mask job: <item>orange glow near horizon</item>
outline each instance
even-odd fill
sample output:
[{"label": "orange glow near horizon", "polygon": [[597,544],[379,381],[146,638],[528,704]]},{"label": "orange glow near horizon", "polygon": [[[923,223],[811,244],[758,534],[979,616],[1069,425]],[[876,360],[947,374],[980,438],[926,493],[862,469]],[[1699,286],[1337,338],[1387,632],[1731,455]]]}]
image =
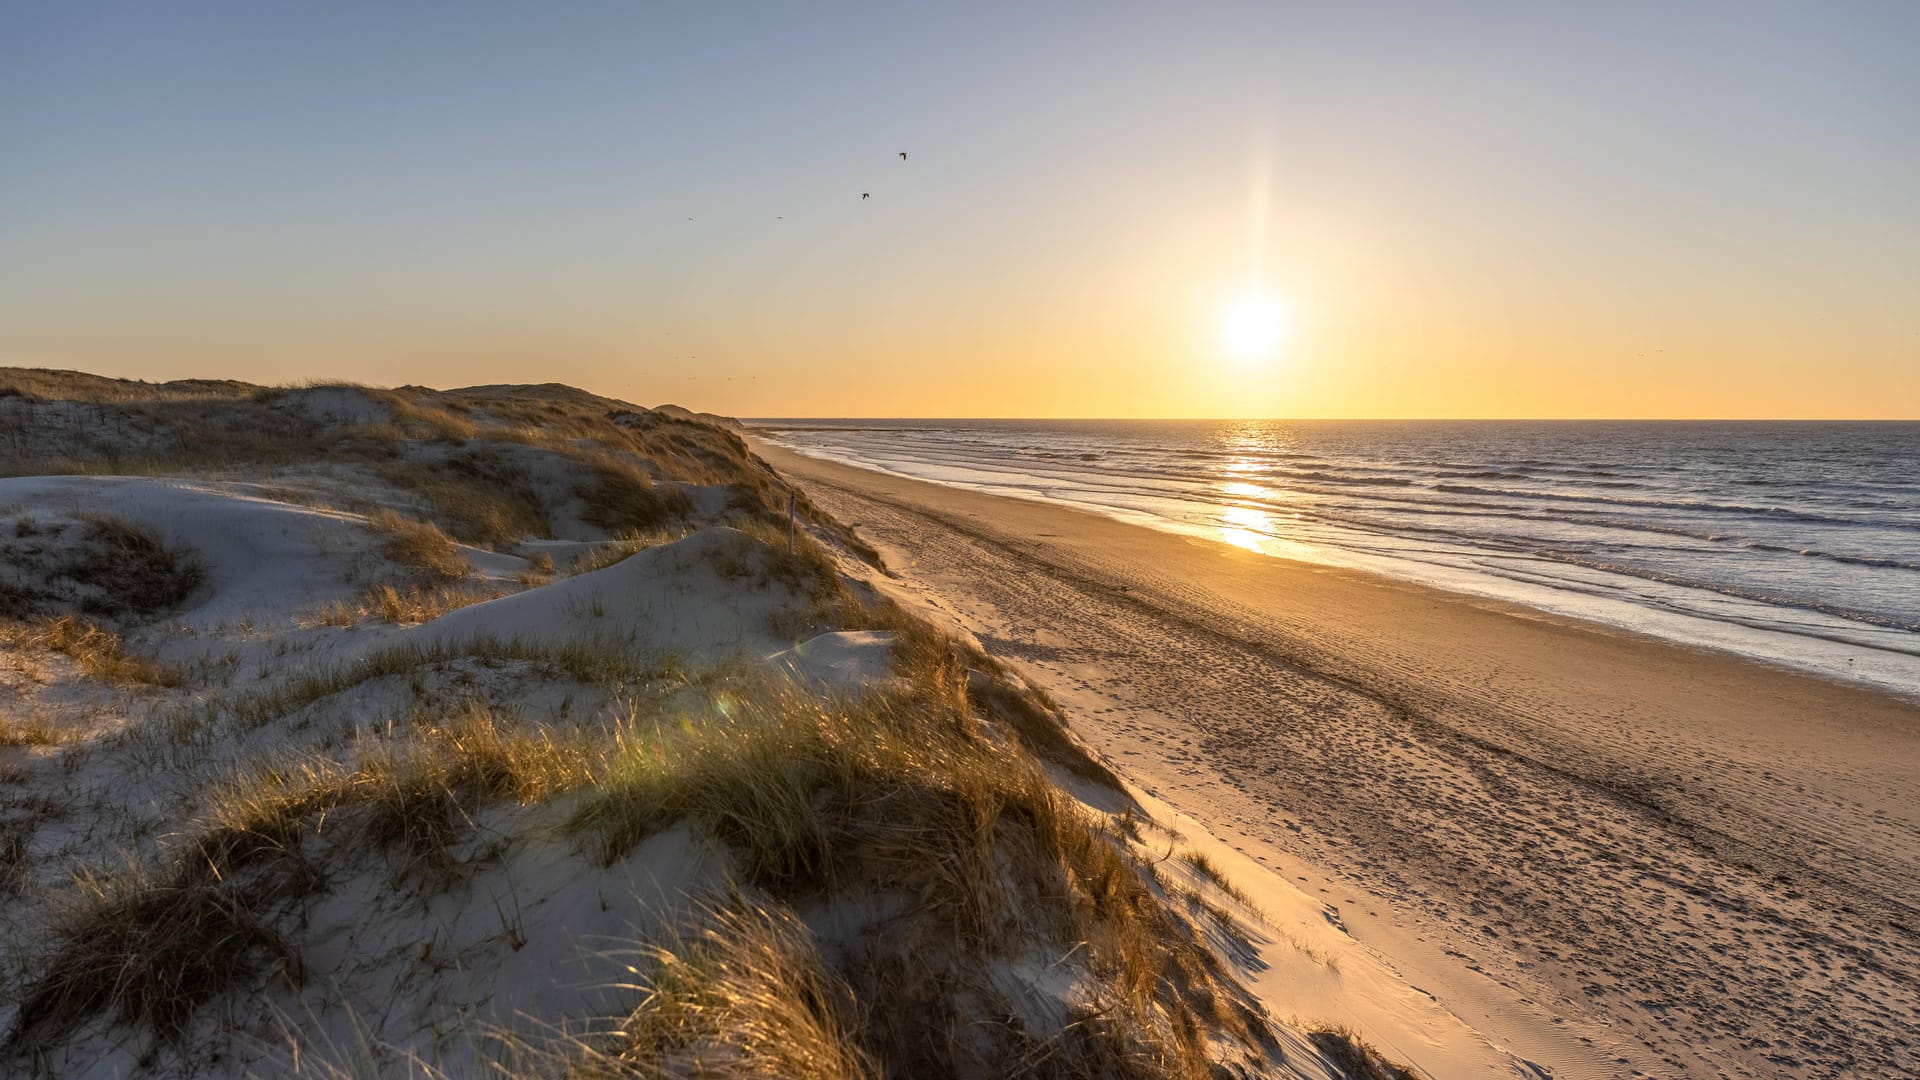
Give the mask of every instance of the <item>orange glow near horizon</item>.
[{"label": "orange glow near horizon", "polygon": [[1642,15],[1599,7],[1414,15],[1330,8],[1156,9],[1099,21],[1043,5],[1014,14],[905,8],[886,19],[782,9],[744,24],[691,7],[673,19],[628,6],[558,20],[530,7],[473,14],[455,36],[408,4],[348,16],[263,9],[244,20],[129,8],[107,34],[83,8],[48,6],[43,32],[0,35],[0,140],[23,166],[1,171],[0,364],[68,368],[141,379],[349,380],[378,385],[563,381],[611,397],[746,417],[1587,418],[1920,418],[1920,206],[1914,199],[1912,12],[1787,5],[1743,12],[1737,36],[1712,6],[1666,12],[1656,32]]}]

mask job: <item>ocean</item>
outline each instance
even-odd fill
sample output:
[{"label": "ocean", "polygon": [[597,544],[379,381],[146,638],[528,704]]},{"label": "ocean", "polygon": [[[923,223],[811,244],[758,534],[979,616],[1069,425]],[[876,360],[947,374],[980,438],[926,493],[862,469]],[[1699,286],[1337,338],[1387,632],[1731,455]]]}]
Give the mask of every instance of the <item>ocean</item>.
[{"label": "ocean", "polygon": [[1920,696],[1920,422],[1240,421],[763,420],[751,422],[760,435],[802,453],[940,483],[1078,507],[1156,528],[1219,540],[1259,553],[1368,570]]}]

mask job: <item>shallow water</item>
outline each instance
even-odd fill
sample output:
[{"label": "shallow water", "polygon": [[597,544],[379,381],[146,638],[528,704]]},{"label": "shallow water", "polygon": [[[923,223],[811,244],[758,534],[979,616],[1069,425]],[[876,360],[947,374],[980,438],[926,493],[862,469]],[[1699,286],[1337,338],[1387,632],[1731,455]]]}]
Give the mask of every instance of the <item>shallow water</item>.
[{"label": "shallow water", "polygon": [[764,436],[803,453],[999,494],[1067,503],[1156,527],[1223,540],[1254,551],[1377,571],[1920,695],[1920,422],[1084,421],[755,421]]}]

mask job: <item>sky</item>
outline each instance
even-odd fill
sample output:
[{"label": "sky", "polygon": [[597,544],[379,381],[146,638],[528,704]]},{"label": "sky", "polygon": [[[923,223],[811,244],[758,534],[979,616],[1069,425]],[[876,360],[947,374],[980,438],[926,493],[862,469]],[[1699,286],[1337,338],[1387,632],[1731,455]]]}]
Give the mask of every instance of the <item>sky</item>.
[{"label": "sky", "polygon": [[[300,4],[244,2],[0,6],[0,364],[76,368],[132,378],[347,379],[380,385],[563,381],[611,396],[746,416],[1313,417],[1920,417],[1920,3],[1313,4]],[[1230,333],[1251,295],[1272,317],[1252,344]]]}]

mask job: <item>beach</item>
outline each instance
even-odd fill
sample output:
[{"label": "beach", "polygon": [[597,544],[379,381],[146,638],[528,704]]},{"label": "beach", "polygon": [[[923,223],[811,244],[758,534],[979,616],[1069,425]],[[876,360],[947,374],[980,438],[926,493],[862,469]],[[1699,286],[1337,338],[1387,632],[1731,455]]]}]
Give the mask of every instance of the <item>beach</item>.
[{"label": "beach", "polygon": [[1559,1077],[1904,1075],[1920,1069],[1920,838],[1920,704],[1889,694],[1485,598],[1448,593],[1355,570],[1292,561],[1036,501],[1012,499],[819,461],[756,440],[758,452],[882,552],[899,588],[951,613],[997,655],[1010,658],[1064,704],[1077,732],[1133,782],[1330,906],[1330,918],[1486,1037]]}]

